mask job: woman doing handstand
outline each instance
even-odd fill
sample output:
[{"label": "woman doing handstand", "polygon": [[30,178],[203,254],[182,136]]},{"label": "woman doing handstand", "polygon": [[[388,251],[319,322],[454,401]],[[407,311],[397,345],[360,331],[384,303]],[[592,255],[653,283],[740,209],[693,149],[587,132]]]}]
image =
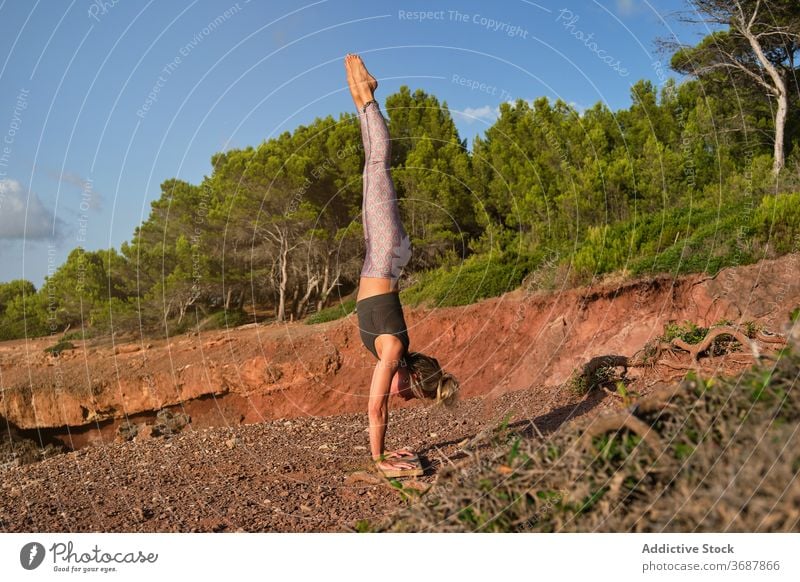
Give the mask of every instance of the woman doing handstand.
[{"label": "woman doing handstand", "polygon": [[455,398],[460,384],[453,376],[443,371],[436,359],[417,352],[409,352],[409,337],[399,297],[398,280],[410,257],[410,241],[400,219],[397,197],[390,171],[391,142],[387,126],[373,95],[379,83],[369,73],[358,55],[348,54],[345,59],[349,88],[358,111],[365,153],[362,220],[366,245],[366,255],[361,274],[356,308],[362,342],[378,360],[372,376],[368,406],[370,447],[372,457],[380,471],[386,473],[415,468],[409,461],[415,456],[405,449],[385,453],[384,444],[388,418],[388,401],[391,394],[406,399],[418,398],[447,403]]}]

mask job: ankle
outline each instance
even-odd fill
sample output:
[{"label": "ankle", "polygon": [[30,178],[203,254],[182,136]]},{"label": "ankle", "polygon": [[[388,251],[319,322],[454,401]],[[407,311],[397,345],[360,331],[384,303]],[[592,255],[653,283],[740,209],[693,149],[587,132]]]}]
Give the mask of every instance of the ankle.
[{"label": "ankle", "polygon": [[360,87],[359,96],[363,104],[367,103],[374,100],[374,92],[365,84]]},{"label": "ankle", "polygon": [[378,106],[378,102],[374,99],[369,99],[367,100],[362,102],[361,106],[359,107],[359,111],[363,112],[362,113],[366,111],[367,106],[371,103],[375,103],[376,106]]}]

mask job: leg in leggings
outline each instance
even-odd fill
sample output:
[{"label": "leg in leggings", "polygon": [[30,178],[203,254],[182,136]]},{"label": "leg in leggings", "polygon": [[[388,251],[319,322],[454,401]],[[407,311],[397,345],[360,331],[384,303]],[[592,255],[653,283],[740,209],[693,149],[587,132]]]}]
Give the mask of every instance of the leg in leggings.
[{"label": "leg in leggings", "polygon": [[365,152],[365,164],[363,176],[364,188],[362,208],[362,218],[366,244],[366,256],[361,273],[361,277],[375,277],[391,279],[394,287],[410,257],[410,240],[402,224],[399,213],[397,196],[390,172],[391,143],[387,125],[375,100],[365,104],[359,115]]}]

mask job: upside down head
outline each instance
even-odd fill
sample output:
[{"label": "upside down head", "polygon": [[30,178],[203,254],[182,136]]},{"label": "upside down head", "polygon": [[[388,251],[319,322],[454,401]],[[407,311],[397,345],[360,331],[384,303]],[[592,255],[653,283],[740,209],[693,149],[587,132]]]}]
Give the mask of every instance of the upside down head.
[{"label": "upside down head", "polygon": [[442,369],[437,359],[418,352],[410,352],[405,358],[410,377],[410,389],[415,397],[424,400],[432,400],[436,403],[448,405],[453,403],[457,397],[460,385],[459,381],[451,374]]}]

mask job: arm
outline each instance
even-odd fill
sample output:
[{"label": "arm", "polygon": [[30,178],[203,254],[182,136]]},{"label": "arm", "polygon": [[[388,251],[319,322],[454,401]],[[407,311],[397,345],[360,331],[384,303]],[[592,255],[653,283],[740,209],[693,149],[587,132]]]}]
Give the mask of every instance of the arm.
[{"label": "arm", "polygon": [[384,452],[385,435],[388,422],[388,404],[391,382],[398,366],[392,366],[390,362],[380,360],[376,365],[373,373],[368,406],[369,422],[370,451],[374,460],[378,461]]},{"label": "arm", "polygon": [[[382,345],[375,343],[381,357],[374,370],[371,383],[368,407],[370,447],[373,460],[380,461],[384,455],[384,447],[386,430],[388,423],[388,404],[391,386],[399,368],[399,362],[403,352],[403,345],[397,338],[390,336],[380,336]],[[381,462],[380,465],[385,467],[408,468],[412,466],[395,460],[394,462]]]}]

